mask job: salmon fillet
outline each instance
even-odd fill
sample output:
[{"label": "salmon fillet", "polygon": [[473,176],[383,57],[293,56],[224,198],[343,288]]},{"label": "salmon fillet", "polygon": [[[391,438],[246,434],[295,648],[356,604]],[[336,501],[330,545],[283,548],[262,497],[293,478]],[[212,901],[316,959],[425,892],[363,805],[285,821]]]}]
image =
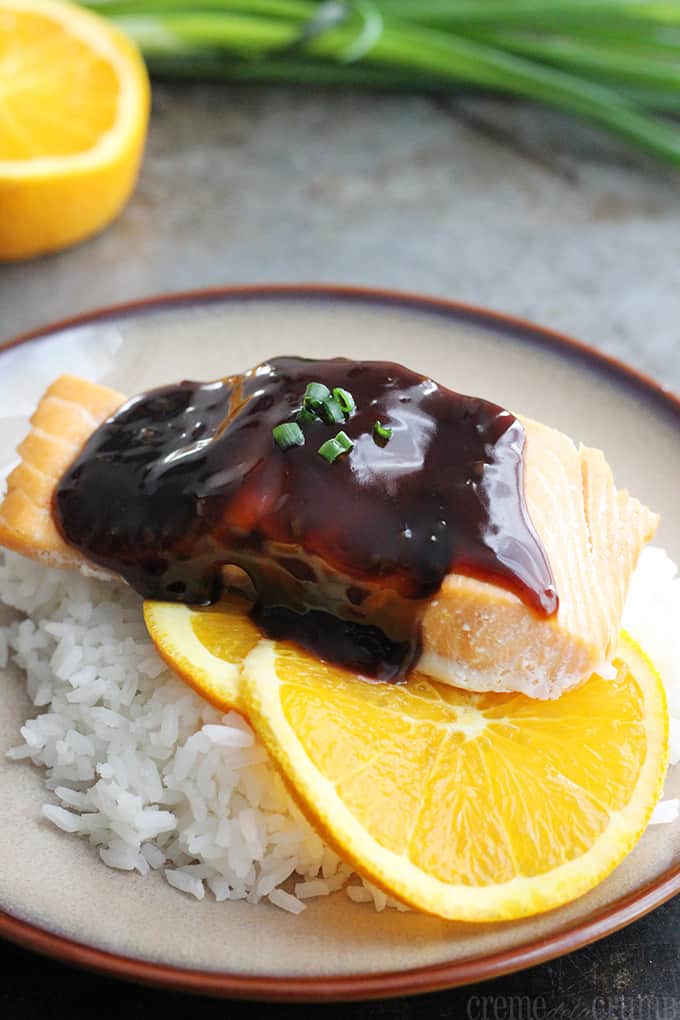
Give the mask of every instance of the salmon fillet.
[{"label": "salmon fillet", "polygon": [[525,463],[525,499],[531,520],[543,544],[555,578],[560,603],[556,615],[539,619],[513,594],[494,585],[450,573],[426,611],[423,623],[423,654],[418,668],[442,681],[476,691],[519,691],[538,698],[553,698],[607,666],[616,649],[622,614],[630,580],[642,548],[653,536],[660,518],[624,490],[617,490],[610,468],[601,450],[576,446],[570,438],[557,430],[525,418],[520,418],[526,430]]},{"label": "salmon fillet", "polygon": [[[23,555],[56,567],[82,567],[85,563],[81,554],[63,541],[51,515],[52,497],[59,480],[98,426],[118,409],[126,399],[123,394],[76,377],[65,375],[58,378],[47,390],[30,420],[31,430],[18,448],[21,461],[8,477],[6,495],[0,506],[0,544]],[[91,567],[98,574],[105,573],[98,567]]]},{"label": "salmon fillet", "polygon": [[[526,432],[525,463],[525,498],[531,520],[544,546],[555,577],[560,603],[558,612],[550,618],[540,618],[514,594],[495,585],[450,573],[427,608],[423,621],[423,653],[417,668],[443,682],[475,691],[517,691],[539,698],[553,698],[605,667],[615,651],[627,589],[640,552],[656,531],[659,517],[626,492],[616,489],[610,467],[601,451],[577,446],[563,432],[521,417]],[[95,429],[124,403],[124,394],[74,377],[62,376],[49,387],[31,419],[31,430],[19,447],[21,462],[8,477],[6,497],[0,506],[0,545],[52,566],[89,568],[80,553],[63,542],[51,516],[52,495],[60,478]]]}]

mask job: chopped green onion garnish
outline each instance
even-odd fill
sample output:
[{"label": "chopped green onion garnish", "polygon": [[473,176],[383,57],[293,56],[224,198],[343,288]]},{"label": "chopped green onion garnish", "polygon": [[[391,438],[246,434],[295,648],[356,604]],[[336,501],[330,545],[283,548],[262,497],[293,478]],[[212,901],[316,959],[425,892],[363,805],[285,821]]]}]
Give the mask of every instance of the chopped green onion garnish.
[{"label": "chopped green onion garnish", "polygon": [[347,452],[351,450],[354,444],[352,440],[345,432],[341,430],[336,435],[335,439]]},{"label": "chopped green onion garnish", "polygon": [[348,417],[356,408],[356,403],[352,394],[348,391],[340,387],[333,388],[332,394],[342,409],[343,413]]},{"label": "chopped green onion garnish", "polygon": [[330,463],[333,463],[337,458],[351,450],[354,444],[344,431],[340,431],[334,438],[328,440],[322,444],[318,451],[319,454]]},{"label": "chopped green onion garnish", "polygon": [[331,397],[330,390],[323,384],[316,382],[310,382],[307,385],[303,399],[303,405],[307,410],[314,411],[318,411],[323,401]]},{"label": "chopped green onion garnish", "polygon": [[384,442],[388,442],[392,435],[393,429],[387,426],[383,426],[378,419],[373,425],[374,438],[378,439]]},{"label": "chopped green onion garnish", "polygon": [[317,413],[309,409],[304,405],[298,412],[296,416],[296,420],[300,425],[309,424],[317,419]]},{"label": "chopped green onion garnish", "polygon": [[303,446],[305,441],[303,433],[300,427],[297,423],[288,422],[277,425],[272,430],[273,437],[280,449],[284,451],[294,446]]},{"label": "chopped green onion garnish", "polygon": [[329,439],[322,444],[318,451],[319,454],[330,463],[332,463],[345,452],[344,448],[334,439]]},{"label": "chopped green onion garnish", "polygon": [[309,424],[317,418],[320,418],[328,424],[342,424],[356,406],[352,394],[340,387],[336,387],[332,393],[325,385],[318,382],[311,382],[307,384],[303,400],[303,405],[297,416],[297,421],[301,424]]},{"label": "chopped green onion garnish", "polygon": [[345,421],[345,416],[340,403],[331,396],[323,400],[318,410],[319,414],[327,424],[342,423]]}]

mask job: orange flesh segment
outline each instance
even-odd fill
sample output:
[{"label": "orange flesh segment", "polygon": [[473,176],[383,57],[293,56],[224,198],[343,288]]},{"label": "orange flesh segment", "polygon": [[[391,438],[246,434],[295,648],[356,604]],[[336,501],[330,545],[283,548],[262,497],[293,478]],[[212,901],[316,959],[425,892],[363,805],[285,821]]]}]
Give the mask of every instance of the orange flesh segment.
[{"label": "orange flesh segment", "polygon": [[243,598],[226,595],[212,610],[193,609],[185,605],[150,601],[144,602],[144,616],[148,631],[160,655],[174,672],[212,704],[222,711],[245,711],[241,678],[241,665],[247,655],[261,640],[262,634],[247,614]]},{"label": "orange flesh segment", "polygon": [[213,656],[240,665],[246,656],[261,638],[262,634],[245,613],[245,610],[240,603],[234,603],[232,612],[231,606],[227,611],[232,619],[238,617],[238,626],[231,626],[225,620],[224,609],[204,610],[193,614],[191,625],[197,638]]},{"label": "orange flesh segment", "polygon": [[0,160],[23,160],[54,156],[71,156],[91,149],[115,121],[119,92],[119,80],[109,62],[96,54],[91,47],[66,30],[60,23],[37,12],[0,10]]},{"label": "orange flesh segment", "polygon": [[[471,836],[485,847],[508,842],[509,860],[514,858],[522,875],[534,875],[581,854],[604,829],[609,816],[596,805],[601,795],[609,810],[620,810],[634,786],[645,751],[642,697],[625,666],[613,682],[594,676],[586,685],[550,704],[547,719],[537,712],[535,702],[521,695],[468,695],[468,707],[478,712],[487,730],[468,742],[461,733],[449,732],[453,714],[445,701],[413,705],[405,689],[368,687],[345,696],[343,686],[358,683],[352,678],[338,681],[331,693],[327,679],[320,690],[299,672],[297,650],[290,659],[282,649],[276,657],[283,710],[314,765],[334,782],[341,797],[357,805],[360,820],[366,824],[375,815],[375,804],[397,801],[393,814],[401,817],[398,833],[392,824],[386,839],[378,811],[376,839],[393,852],[407,855],[418,865],[426,864],[443,881],[457,881],[470,874]],[[499,839],[500,804],[513,804],[512,839]],[[357,703],[365,709],[361,714],[361,745],[369,760],[356,762]],[[475,881],[499,881],[492,870],[486,876],[475,874]],[[451,805],[442,829],[440,804]],[[604,732],[597,717],[609,721]],[[564,844],[567,828],[571,834],[568,846]],[[319,663],[319,673],[331,669]],[[399,713],[400,700],[407,714]]]},{"label": "orange flesh segment", "polygon": [[594,676],[556,701],[538,702],[520,694],[474,694],[439,685],[418,674],[402,687],[371,683],[312,658],[291,644],[262,641],[244,664],[246,712],[307,814],[343,857],[384,890],[423,910],[460,920],[499,920],[531,914],[571,900],[597,883],[618,864],[643,832],[661,790],[667,763],[668,720],[662,683],[649,662],[629,638],[622,636],[615,680]]}]

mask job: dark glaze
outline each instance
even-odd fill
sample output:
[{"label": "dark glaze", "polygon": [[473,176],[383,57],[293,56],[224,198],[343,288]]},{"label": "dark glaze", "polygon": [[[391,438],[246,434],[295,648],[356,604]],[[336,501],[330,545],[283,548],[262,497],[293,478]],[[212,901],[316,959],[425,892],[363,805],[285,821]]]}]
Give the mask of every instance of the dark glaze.
[{"label": "dark glaze", "polygon": [[[60,482],[55,497],[55,518],[65,539],[92,561],[120,574],[144,597],[207,605],[219,597],[223,565],[238,565],[251,577],[256,595],[253,613],[270,636],[292,638],[323,657],[382,679],[402,678],[420,655],[419,623],[428,601],[451,571],[495,583],[514,592],[541,617],[555,613],[558,602],[550,566],[528,516],[523,489],[524,428],[512,414],[494,404],[457,394],[395,363],[281,357],[241,375],[208,384],[186,382],[157,389],[131,399],[96,432]],[[308,381],[349,389],[358,407],[343,428],[355,442],[352,451],[330,464],[317,453],[319,446],[341,428],[317,421],[304,426],[306,445],[281,451],[272,438],[272,427],[295,416]],[[394,430],[384,446],[372,437],[376,418]]]}]

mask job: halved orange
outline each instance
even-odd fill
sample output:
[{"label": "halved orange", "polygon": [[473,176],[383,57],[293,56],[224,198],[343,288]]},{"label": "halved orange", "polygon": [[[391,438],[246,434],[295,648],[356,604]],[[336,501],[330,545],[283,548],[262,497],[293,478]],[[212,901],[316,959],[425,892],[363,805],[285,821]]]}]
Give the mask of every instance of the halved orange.
[{"label": "halved orange", "polygon": [[133,188],[142,155],[149,114],[149,81],[141,56],[133,43],[103,18],[69,3],[49,0],[0,0],[0,260],[25,258],[62,248],[96,233],[118,214]]},{"label": "halved orange", "polygon": [[668,719],[663,686],[652,665],[631,639],[623,635],[613,681],[596,676],[556,701],[540,702],[518,694],[472,694],[434,683],[421,674],[402,687],[371,683],[320,661],[291,644],[262,641],[249,653],[244,665],[246,713],[309,818],[348,862],[385,891],[416,908],[446,918],[479,922],[510,920],[554,908],[583,894],[610,873],[633,847],[646,826],[661,791],[668,760]]}]

